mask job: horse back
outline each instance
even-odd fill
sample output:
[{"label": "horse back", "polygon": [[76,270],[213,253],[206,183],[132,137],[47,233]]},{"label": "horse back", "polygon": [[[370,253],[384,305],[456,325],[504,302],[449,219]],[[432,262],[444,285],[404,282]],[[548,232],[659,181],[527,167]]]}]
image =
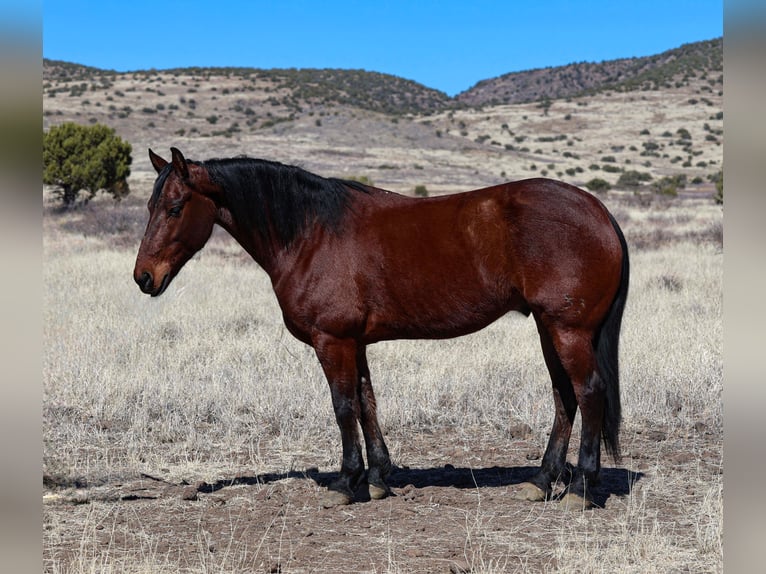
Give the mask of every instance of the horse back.
[{"label": "horse back", "polygon": [[370,342],[384,339],[453,337],[479,330],[512,309],[526,314],[543,308],[566,314],[568,307],[580,315],[592,301],[610,298],[617,285],[597,285],[593,277],[604,271],[607,277],[619,245],[605,209],[595,198],[573,186],[546,179],[520,181],[454,195],[417,199],[386,193],[367,193],[354,203],[341,234],[325,234],[308,254],[312,262],[297,264],[293,291],[300,292],[300,305],[292,304],[277,292],[280,302],[287,301],[286,321],[295,316],[303,316],[302,327],[294,325],[292,330],[329,329]]}]

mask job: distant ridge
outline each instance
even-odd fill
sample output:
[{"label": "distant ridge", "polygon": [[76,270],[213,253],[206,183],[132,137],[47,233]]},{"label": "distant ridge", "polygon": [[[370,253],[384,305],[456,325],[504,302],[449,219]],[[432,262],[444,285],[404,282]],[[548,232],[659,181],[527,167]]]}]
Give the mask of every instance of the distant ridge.
[{"label": "distant ridge", "polygon": [[276,98],[288,107],[297,108],[304,104],[321,105],[351,106],[373,111],[391,114],[413,114],[428,113],[449,107],[451,100],[446,94],[413,81],[387,74],[362,70],[332,69],[265,69],[234,67],[193,67],[162,70],[146,70],[127,72],[116,72],[60,61],[44,59],[43,74],[44,81],[68,82],[106,80],[112,79],[118,75],[146,76],[161,73],[171,75],[191,75],[204,79],[213,76],[225,76],[239,79],[243,84],[260,82],[270,84]]},{"label": "distant ridge", "polygon": [[709,76],[714,81],[723,73],[723,38],[687,44],[654,56],[613,60],[597,63],[575,63],[563,66],[516,72],[485,80],[452,98],[442,92],[413,81],[387,74],[362,70],[330,69],[269,69],[224,67],[214,68],[189,67],[180,69],[119,72],[49,59],[43,60],[43,80],[50,83],[95,82],[107,83],[122,75],[149,76],[160,73],[175,75],[191,74],[201,78],[226,76],[242,80],[243,84],[268,83],[275,94],[274,99],[287,108],[296,110],[305,105],[347,106],[394,115],[436,113],[453,108],[477,108],[490,105],[521,103],[591,94],[606,90],[626,91],[638,89],[659,89],[685,86],[692,78]]},{"label": "distant ridge", "polygon": [[506,74],[499,77],[481,81],[468,90],[457,95],[454,100],[468,107],[529,102],[545,99],[556,99],[594,93],[606,90],[627,91],[637,89],[658,89],[682,86],[698,74],[723,74],[723,38],[687,44],[654,56],[612,60],[599,63],[574,63],[564,66],[545,68]]}]

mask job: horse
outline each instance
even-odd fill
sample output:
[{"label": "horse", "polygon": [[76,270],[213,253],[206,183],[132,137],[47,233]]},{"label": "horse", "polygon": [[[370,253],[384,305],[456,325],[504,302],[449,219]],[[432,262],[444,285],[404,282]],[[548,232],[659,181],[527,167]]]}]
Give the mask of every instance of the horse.
[{"label": "horse", "polygon": [[[619,432],[621,417],[618,358],[620,328],[629,285],[629,258],[626,240],[617,222],[598,198],[570,184],[547,178],[527,179],[449,195],[420,198],[406,196],[349,180],[322,177],[295,166],[242,156],[201,161],[187,160],[179,149],[172,147],[170,162],[149,150],[150,160],[158,175],[148,202],[149,218],[137,255],[133,277],[143,293],[156,297],[162,294],[187,261],[206,244],[216,223],[230,234],[269,276],[288,332],[313,348],[327,380],[342,441],[341,468],[322,496],[324,507],[351,504],[357,491],[366,486],[372,501],[393,494],[386,482],[393,466],[381,431],[366,353],[367,346],[383,340],[452,338],[478,331],[512,310],[533,317],[552,384],[554,411],[552,431],[538,471],[512,495],[527,502],[557,499],[565,508],[591,508],[601,466],[601,442],[617,463],[620,459]],[[581,410],[581,441],[576,468],[565,461],[577,408]],[[553,496],[552,484],[568,475],[563,493]],[[366,449],[366,473],[359,434],[360,426]]]}]

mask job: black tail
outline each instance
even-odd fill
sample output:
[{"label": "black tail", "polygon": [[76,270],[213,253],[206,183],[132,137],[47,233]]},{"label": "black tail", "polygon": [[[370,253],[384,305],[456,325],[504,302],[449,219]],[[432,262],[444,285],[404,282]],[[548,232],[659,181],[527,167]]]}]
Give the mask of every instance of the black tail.
[{"label": "black tail", "polygon": [[594,343],[595,347],[598,372],[606,387],[604,414],[602,426],[602,437],[606,451],[614,458],[615,462],[619,462],[620,458],[619,431],[621,419],[621,409],[619,379],[619,339],[623,312],[627,298],[629,281],[629,260],[627,243],[619,226],[610,213],[610,220],[619,239],[623,251],[620,285],[605,320],[596,336]]}]

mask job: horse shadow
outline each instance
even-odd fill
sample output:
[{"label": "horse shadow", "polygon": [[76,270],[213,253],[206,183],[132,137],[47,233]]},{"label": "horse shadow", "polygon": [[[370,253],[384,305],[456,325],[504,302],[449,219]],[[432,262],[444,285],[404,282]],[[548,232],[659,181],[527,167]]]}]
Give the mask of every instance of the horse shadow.
[{"label": "horse shadow", "polygon": [[[441,467],[423,468],[394,467],[386,482],[393,489],[400,489],[410,486],[418,489],[433,487],[467,489],[508,487],[528,481],[540,470],[538,466],[472,468],[468,467],[456,467],[448,464]],[[223,479],[213,483],[204,483],[198,486],[199,492],[210,493],[229,487],[239,485],[264,485],[291,478],[313,480],[318,486],[327,487],[337,476],[338,472],[321,472],[315,468],[310,468],[303,471],[292,470],[286,472],[266,473],[249,476],[238,476],[231,479]],[[600,482],[591,492],[595,505],[603,508],[607,500],[612,496],[624,496],[629,494],[636,483],[644,477],[644,473],[633,471],[623,468],[601,468]],[[355,502],[366,502],[370,500],[364,481],[355,494]],[[566,484],[571,480],[572,466],[568,464],[566,474],[558,482]],[[397,496],[395,490],[392,495]]]}]

